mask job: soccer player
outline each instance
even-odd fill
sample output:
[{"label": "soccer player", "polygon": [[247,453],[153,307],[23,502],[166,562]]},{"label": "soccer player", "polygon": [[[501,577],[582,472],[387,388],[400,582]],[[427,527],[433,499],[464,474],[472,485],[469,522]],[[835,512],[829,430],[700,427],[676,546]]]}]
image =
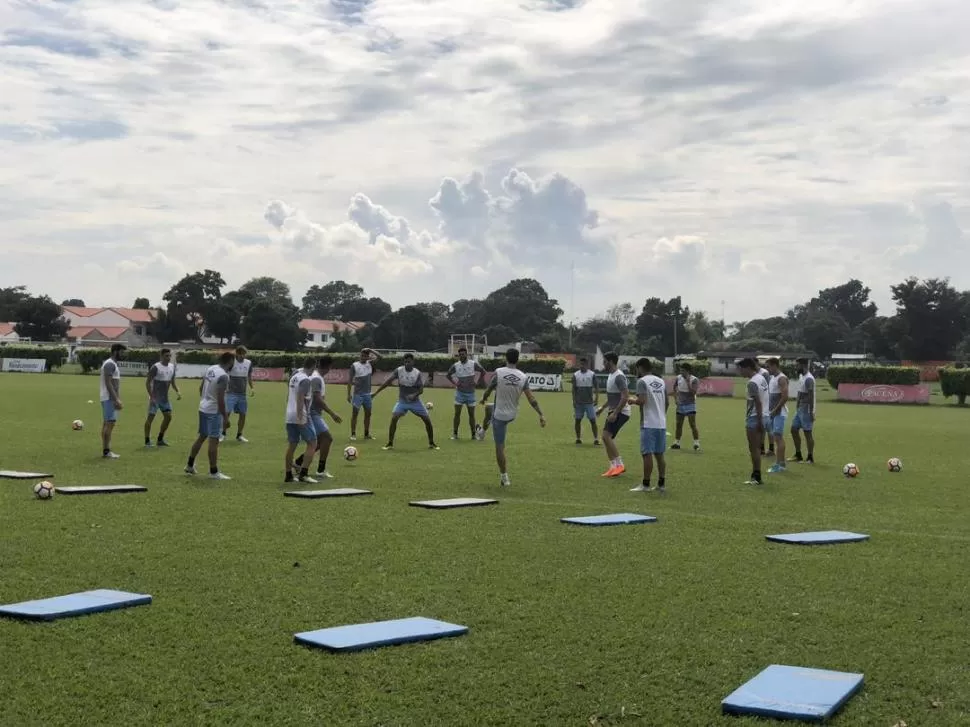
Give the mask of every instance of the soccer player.
[{"label": "soccer player", "polygon": [[[247,389],[250,397],[254,395],[253,377],[253,363],[245,356],[248,352],[244,346],[240,346],[235,349],[235,356],[233,365],[229,373],[229,386],[227,399],[228,411],[230,415],[234,413],[238,414],[236,440],[240,443],[249,443],[243,435],[248,410]],[[230,421],[228,415],[224,423],[223,440],[227,434],[230,427]]]},{"label": "soccer player", "polygon": [[[310,405],[310,421],[317,435],[316,444],[319,455],[317,475],[331,480],[333,476],[327,469],[327,461],[333,440],[332,436],[323,417],[324,412],[329,414],[335,423],[339,424],[343,420],[327,405],[325,394],[326,388],[325,377],[332,365],[332,356],[326,355],[318,360],[316,369],[310,377],[311,400]],[[304,457],[302,455],[295,460],[296,465],[302,467]]]},{"label": "soccer player", "polygon": [[746,387],[746,430],[748,445],[752,466],[752,473],[750,478],[745,484],[762,485],[761,462],[764,432],[767,427],[768,397],[768,383],[758,369],[758,363],[752,358],[744,358],[739,361],[738,368],[741,375],[748,379]]},{"label": "soccer player", "polygon": [[111,346],[109,358],[104,361],[101,367],[99,376],[100,386],[100,400],[102,408],[103,420],[101,433],[102,445],[102,457],[106,459],[116,459],[120,456],[111,450],[111,441],[113,430],[117,421],[117,411],[123,410],[123,403],[120,397],[120,385],[121,375],[118,362],[123,359],[127,348],[124,344],[116,343]]},{"label": "soccer player", "polygon": [[600,446],[596,413],[596,406],[599,400],[599,393],[595,373],[588,367],[588,358],[582,357],[579,361],[579,369],[573,374],[572,389],[572,401],[574,409],[574,421],[576,442],[577,446],[582,444],[581,431],[582,421],[584,417],[589,421],[594,439],[593,446]]},{"label": "soccer player", "polygon": [[475,413],[476,399],[475,390],[485,376],[485,369],[476,361],[469,360],[467,350],[464,346],[458,349],[458,361],[452,364],[446,375],[447,379],[456,387],[452,440],[458,440],[462,408],[467,407],[469,424],[472,438],[474,438],[477,430]]},{"label": "soccer player", "polygon": [[154,419],[159,410],[163,415],[163,420],[157,438],[157,446],[163,447],[169,446],[165,439],[165,435],[170,425],[172,417],[172,407],[169,397],[169,389],[174,390],[181,401],[181,395],[176,382],[175,373],[175,366],[172,362],[171,349],[163,348],[160,353],[160,360],[149,369],[146,379],[146,388],[149,398],[149,405],[147,417],[144,425],[145,447],[152,447],[151,432]]},{"label": "soccer player", "polygon": [[425,406],[420,399],[424,389],[424,385],[421,372],[414,367],[414,356],[410,352],[403,355],[403,365],[397,368],[373,395],[375,397],[392,384],[397,382],[399,389],[399,398],[394,407],[389,428],[388,443],[382,449],[391,450],[394,446],[394,441],[398,421],[409,412],[413,413],[424,422],[428,439],[429,449],[435,450],[439,449],[434,440],[434,432],[432,422]]},{"label": "soccer player", "polygon": [[538,413],[541,428],[546,426],[546,421],[538,403],[529,387],[527,375],[518,369],[519,351],[511,347],[505,354],[506,366],[498,368],[481,401],[484,406],[492,392],[497,392],[493,415],[491,419],[497,464],[500,474],[500,485],[507,488],[511,484],[507,469],[507,462],[505,447],[508,426],[517,416],[520,397],[524,393],[532,408]]},{"label": "soccer player", "polygon": [[693,450],[700,451],[700,441],[698,428],[696,422],[696,402],[699,385],[699,379],[693,375],[690,364],[685,363],[680,366],[680,374],[677,378],[675,385],[676,405],[676,423],[675,440],[670,449],[677,450],[681,449],[681,440],[685,418],[689,421],[693,440]]},{"label": "soccer player", "polygon": [[629,419],[631,411],[629,404],[629,395],[627,377],[618,367],[618,355],[614,352],[609,352],[604,355],[604,366],[609,375],[606,388],[607,402],[597,410],[597,414],[601,414],[605,409],[610,409],[603,431],[603,441],[609,461],[609,467],[602,477],[616,477],[622,475],[625,471],[625,466],[615,443],[616,436]]},{"label": "soccer player", "polygon": [[369,440],[373,439],[370,433],[370,427],[372,412],[372,390],[373,362],[379,359],[378,353],[369,348],[363,348],[360,353],[359,361],[354,362],[351,367],[350,376],[347,386],[347,401],[352,405],[351,428],[350,440],[355,442],[359,409],[364,408],[364,439]]},{"label": "soccer player", "polygon": [[220,356],[219,363],[208,368],[200,384],[199,425],[198,436],[191,449],[185,469],[186,474],[196,475],[195,461],[204,443],[208,440],[208,458],[210,469],[209,478],[219,480],[230,480],[231,478],[220,471],[218,465],[218,452],[222,434],[228,427],[229,416],[227,407],[226,396],[229,387],[230,375],[235,359],[233,353],[225,352]]},{"label": "soccer player", "polygon": [[769,468],[768,473],[778,473],[786,471],[785,446],[785,426],[787,422],[789,391],[789,380],[780,367],[779,358],[773,357],[766,362],[769,373],[771,377],[769,383],[769,411],[770,433],[776,448],[777,456],[775,464]]},{"label": "soccer player", "polygon": [[641,419],[640,447],[643,463],[643,479],[640,485],[631,489],[631,492],[654,492],[651,482],[654,460],[656,460],[658,476],[657,490],[662,494],[666,493],[665,486],[666,465],[665,456],[667,429],[666,418],[670,403],[664,380],[653,373],[653,364],[649,358],[644,357],[638,360],[636,366],[639,377],[636,386],[636,403],[640,406],[642,414]]},{"label": "soccer player", "polygon": [[[292,482],[297,479],[301,482],[316,484],[317,480],[309,476],[309,467],[312,463],[317,448],[317,433],[311,420],[312,387],[310,378],[314,371],[316,364],[315,358],[309,357],[304,360],[302,368],[294,372],[288,382],[288,394],[285,418],[285,425],[288,443],[285,455],[285,467],[284,482]],[[294,478],[294,453],[300,441],[306,442],[306,450],[300,458],[298,477]]]},{"label": "soccer player", "polygon": [[791,433],[795,448],[795,453],[792,461],[803,462],[800,433],[804,432],[807,448],[807,457],[804,461],[810,464],[814,464],[814,425],[816,417],[816,383],[807,358],[799,358],[796,363],[800,375],[796,390],[796,412],[791,425]]},{"label": "soccer player", "polygon": [[[768,426],[766,427],[763,436],[761,446],[761,456],[773,456],[775,453],[775,444],[773,439],[770,434]],[[767,368],[763,366],[759,366],[757,373],[762,376],[767,384],[770,384],[771,375]]]}]

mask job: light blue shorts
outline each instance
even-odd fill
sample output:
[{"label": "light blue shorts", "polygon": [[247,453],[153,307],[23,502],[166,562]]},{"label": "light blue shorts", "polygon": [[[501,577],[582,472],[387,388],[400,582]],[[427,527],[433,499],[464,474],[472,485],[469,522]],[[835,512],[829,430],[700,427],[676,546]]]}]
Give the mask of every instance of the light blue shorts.
[{"label": "light blue shorts", "polygon": [[103,418],[104,422],[117,422],[117,414],[113,402],[110,400],[101,402]]},{"label": "light blue shorts", "polygon": [[155,416],[159,412],[168,413],[172,413],[172,406],[170,402],[158,403],[150,402],[148,409],[148,416]]},{"label": "light blue shorts", "polygon": [[423,402],[419,401],[410,402],[402,400],[398,400],[395,405],[392,412],[393,415],[404,415],[410,412],[422,417],[427,417],[428,413]]},{"label": "light blue shorts", "polygon": [[678,404],[676,408],[676,414],[680,416],[685,416],[692,415],[696,414],[696,403],[690,404]]},{"label": "light blue shorts", "polygon": [[772,435],[779,436],[784,435],[787,418],[787,413],[782,413],[770,418],[770,431]]},{"label": "light blue shorts", "polygon": [[[751,415],[746,418],[746,426],[748,430],[754,430],[758,428],[758,419],[757,415]],[[761,423],[761,427],[766,431],[770,431],[770,419],[767,415],[763,415]]]},{"label": "light blue shorts", "polygon": [[199,428],[198,432],[200,436],[204,437],[217,439],[223,435],[223,417],[220,413],[210,414],[199,411]]},{"label": "light blue shorts", "polygon": [[248,410],[248,403],[246,394],[226,394],[226,400],[227,412],[231,414],[233,413],[246,415]]},{"label": "light blue shorts", "polygon": [[354,394],[352,401],[352,406],[355,410],[357,409],[364,408],[367,412],[372,409],[372,393],[361,393],[359,394]]},{"label": "light blue shorts", "polygon": [[460,391],[456,390],[455,397],[455,404],[459,406],[475,406],[477,402],[476,392],[472,391]]},{"label": "light blue shorts", "polygon": [[595,406],[592,404],[574,404],[574,419],[578,421],[585,417],[592,422],[596,422],[596,415]]},{"label": "light blue shorts", "polygon": [[286,430],[287,436],[289,444],[297,444],[301,441],[308,443],[315,442],[317,434],[312,424],[308,422],[302,425],[294,423],[286,423]]},{"label": "light blue shorts", "polygon": [[799,429],[808,432],[813,431],[814,424],[814,420],[808,412],[798,410],[795,414],[791,426],[792,430]]},{"label": "light blue shorts", "polygon": [[641,455],[662,454],[666,451],[666,429],[662,428],[642,428],[640,436],[640,449]]},{"label": "light blue shorts", "polygon": [[320,414],[311,414],[310,422],[317,436],[329,432],[329,429],[322,415]]},{"label": "light blue shorts", "polygon": [[504,446],[506,439],[508,425],[512,422],[498,419],[493,417],[491,421],[491,428],[495,444]]}]

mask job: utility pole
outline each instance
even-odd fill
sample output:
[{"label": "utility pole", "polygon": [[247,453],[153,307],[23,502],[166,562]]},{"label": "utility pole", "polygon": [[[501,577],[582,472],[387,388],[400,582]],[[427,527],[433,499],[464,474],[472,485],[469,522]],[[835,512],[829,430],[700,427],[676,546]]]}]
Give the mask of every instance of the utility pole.
[{"label": "utility pole", "polygon": [[673,338],[674,346],[674,358],[676,359],[678,352],[678,340],[677,336],[678,332],[678,317],[676,314],[673,316],[674,322]]}]

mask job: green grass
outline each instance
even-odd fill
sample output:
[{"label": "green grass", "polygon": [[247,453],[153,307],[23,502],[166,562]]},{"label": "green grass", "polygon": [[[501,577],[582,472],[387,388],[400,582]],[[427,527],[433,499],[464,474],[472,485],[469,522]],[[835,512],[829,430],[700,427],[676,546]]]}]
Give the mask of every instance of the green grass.
[{"label": "green grass", "polygon": [[[358,442],[362,458],[352,465],[336,459],[332,485],[373,488],[374,497],[305,501],[281,497],[283,385],[261,383],[251,404],[250,445],[226,442],[221,453],[228,484],[180,474],[196,421],[196,383],[186,381],[168,451],[141,449],[141,381],[124,380],[125,408],[116,433],[117,462],[99,459],[97,382],[94,377],[0,375],[3,467],[52,469],[59,484],[144,483],[148,494],[33,500],[28,482],[0,481],[0,603],[103,587],[152,593],[155,601],[146,607],[40,625],[0,620],[0,725],[22,725],[750,725],[758,722],[720,716],[719,700],[771,662],[865,672],[866,687],[835,720],[840,725],[959,725],[970,719],[967,564],[970,550],[965,464],[966,412],[953,407],[884,407],[823,403],[818,424],[818,466],[796,466],[758,490],[740,485],[749,471],[743,444],[743,401],[703,399],[700,416],[705,453],[671,452],[666,499],[627,492],[637,480],[635,427],[620,436],[631,472],[621,481],[603,481],[603,450],[573,445],[568,395],[539,394],[551,425],[542,431],[527,405],[510,432],[511,489],[500,493],[489,443],[449,442],[450,394],[433,390],[441,452],[427,452],[417,420],[401,421],[397,452],[382,453],[379,442]],[[422,614],[470,626],[464,638],[336,656],[292,644],[297,630]],[[815,548],[768,544],[765,533],[832,528],[870,532],[867,543]],[[657,524],[597,529],[561,525],[562,516],[639,510],[660,517]],[[438,512],[407,507],[414,498],[499,495],[499,506]],[[393,391],[377,399],[377,435],[383,438]],[[856,481],[842,479],[839,467],[852,459],[863,469]],[[903,458],[903,474],[884,471],[889,456]],[[69,428],[77,416],[88,424],[82,433]]]}]

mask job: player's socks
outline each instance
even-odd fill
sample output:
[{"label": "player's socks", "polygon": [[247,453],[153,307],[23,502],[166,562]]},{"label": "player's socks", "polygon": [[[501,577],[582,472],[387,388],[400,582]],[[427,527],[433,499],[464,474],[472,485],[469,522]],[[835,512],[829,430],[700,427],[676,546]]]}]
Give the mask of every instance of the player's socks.
[{"label": "player's socks", "polygon": [[210,465],[210,475],[214,475],[218,474],[219,470],[218,467],[211,467]]},{"label": "player's socks", "polygon": [[191,468],[194,467],[195,457],[189,456],[187,460],[187,467]]},{"label": "player's socks", "polygon": [[658,480],[658,489],[661,493],[665,491],[665,478],[661,476]]},{"label": "player's socks", "polygon": [[302,465],[304,457],[301,453],[294,461],[294,464],[299,467],[299,466],[303,466]]},{"label": "player's socks", "polygon": [[150,447],[152,444],[150,437],[146,437],[144,443],[146,447]]},{"label": "player's socks", "polygon": [[287,471],[284,476],[284,483],[291,483],[295,480],[293,476],[292,471]]}]

